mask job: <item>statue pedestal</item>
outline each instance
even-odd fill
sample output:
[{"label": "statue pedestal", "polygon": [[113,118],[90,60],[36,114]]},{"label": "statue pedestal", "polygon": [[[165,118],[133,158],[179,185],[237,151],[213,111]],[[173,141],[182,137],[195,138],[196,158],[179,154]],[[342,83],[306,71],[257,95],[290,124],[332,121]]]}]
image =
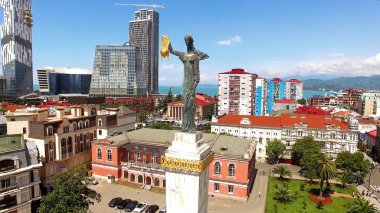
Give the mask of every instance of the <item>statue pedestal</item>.
[{"label": "statue pedestal", "polygon": [[213,152],[211,152],[211,147],[204,143],[203,142],[203,136],[201,132],[191,133],[181,132],[177,132],[171,146],[168,149],[162,159],[162,165],[166,170],[166,207],[168,213],[206,213],[208,204],[209,165],[213,160]]}]

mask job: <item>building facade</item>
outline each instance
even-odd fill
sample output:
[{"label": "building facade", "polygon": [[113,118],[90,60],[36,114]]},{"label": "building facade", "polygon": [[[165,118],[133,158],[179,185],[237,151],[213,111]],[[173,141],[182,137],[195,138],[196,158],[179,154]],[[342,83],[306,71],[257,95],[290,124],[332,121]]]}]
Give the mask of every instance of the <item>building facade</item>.
[{"label": "building facade", "polygon": [[265,79],[257,76],[255,78],[255,90],[254,109],[254,115],[261,116],[265,115],[266,114],[267,102],[267,84]]},{"label": "building facade", "polygon": [[144,80],[146,88],[148,93],[158,93],[158,64],[159,42],[159,13],[152,9],[141,9],[135,12],[135,16],[133,20],[129,22],[129,43],[134,46],[139,47],[142,63],[142,71],[144,75]]},{"label": "building facade", "polygon": [[141,65],[141,57],[139,48],[127,44],[125,45],[109,45],[97,46],[96,48],[93,73],[91,80],[90,92],[90,96],[103,96],[113,98],[146,96],[146,88],[144,84],[144,78]]},{"label": "building facade", "polygon": [[[200,93],[196,93],[195,96],[195,103],[196,107],[195,118],[195,122],[198,124],[211,119],[211,115],[213,115],[217,101],[213,98],[207,95]],[[180,100],[176,101],[169,103],[168,102],[166,116],[165,114],[164,119],[168,120],[177,121],[182,121],[183,115],[184,100]]]},{"label": "building facade", "polygon": [[[97,141],[92,147],[92,163],[93,175],[100,178],[115,179],[123,183],[135,185],[139,185],[143,188],[154,188],[164,190],[166,186],[165,171],[161,166],[161,159],[164,155],[166,150],[170,145],[176,131],[162,130],[144,128],[139,130],[129,132]],[[255,142],[251,140],[236,138],[230,136],[211,134],[203,134],[205,142],[212,146],[212,150],[215,154],[214,161],[210,164],[209,183],[209,195],[246,201],[252,188],[255,174]]]},{"label": "building facade", "polygon": [[286,95],[286,83],[279,78],[275,78],[268,82],[267,87],[267,113],[268,115],[272,115],[273,111],[273,106],[276,100],[281,100],[285,99]]},{"label": "building facade", "polygon": [[230,114],[243,115],[252,115],[254,107],[255,89],[255,79],[253,74],[246,72],[242,69],[231,69],[233,70],[223,73],[219,73],[218,79],[219,83],[219,91],[218,98],[219,96],[218,109],[218,115]]},{"label": "building facade", "polygon": [[303,82],[297,79],[291,79],[287,81],[286,82],[286,94],[285,98],[287,99],[294,100],[298,100],[303,98]]},{"label": "building facade", "polygon": [[6,78],[4,76],[0,76],[0,98],[3,97],[7,96],[6,95],[6,87],[7,89],[6,84]]},{"label": "building facade", "polygon": [[286,151],[283,157],[285,162],[291,162],[291,153],[292,147],[297,140],[307,136],[311,136],[321,144],[321,151],[336,159],[338,152],[347,151],[353,153],[357,151],[359,137],[358,128],[358,122],[353,119],[347,123],[336,120],[329,116],[321,115],[309,115],[287,114],[282,114],[278,116],[250,116],[228,115],[223,116],[211,123],[211,132],[219,134],[224,133],[230,134],[238,137],[257,140],[258,144],[256,149],[258,161],[265,161],[266,156],[266,152],[264,148],[269,140],[276,138],[281,140],[286,146]]},{"label": "building facade", "polygon": [[284,100],[276,100],[274,105],[273,108],[273,112],[274,114],[285,113],[294,113],[297,107],[297,102],[294,100],[286,99],[282,99]]},{"label": "building facade", "polygon": [[75,93],[80,94],[89,94],[89,92],[91,81],[92,71],[87,70],[78,68],[65,68],[45,67],[37,70],[39,86],[40,92],[44,95],[54,95]]},{"label": "building facade", "polygon": [[0,190],[0,212],[34,212],[37,210],[31,207],[41,198],[39,183],[40,184],[39,169],[42,165],[38,159],[38,153],[34,143],[30,143],[27,145],[24,141],[22,135],[18,134],[16,135],[0,136],[0,183],[1,181]]},{"label": "building facade", "polygon": [[7,96],[22,96],[33,92],[32,51],[32,29],[31,8],[32,0],[0,0],[0,7],[4,9],[4,24],[2,24],[0,28],[2,56],[2,64],[3,74],[6,79],[7,84]]},{"label": "building facade", "polygon": [[358,108],[358,112],[362,114],[364,116],[374,115],[379,116],[380,114],[380,93],[375,93],[369,92],[371,93],[363,93],[360,99],[359,98]]}]

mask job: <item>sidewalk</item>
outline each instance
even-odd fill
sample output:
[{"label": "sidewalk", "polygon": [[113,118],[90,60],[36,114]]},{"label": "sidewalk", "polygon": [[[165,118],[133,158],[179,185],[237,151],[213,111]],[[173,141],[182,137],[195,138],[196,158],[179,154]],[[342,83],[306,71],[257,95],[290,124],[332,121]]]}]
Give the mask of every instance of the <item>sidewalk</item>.
[{"label": "sidewalk", "polygon": [[[257,173],[250,199],[253,199],[253,204],[249,206],[252,207],[253,212],[258,213],[264,213],[265,211],[265,204],[267,195],[268,179],[268,172],[266,171],[264,176],[263,174],[263,170],[259,169]],[[260,199],[259,196],[259,191],[261,194]]]},{"label": "sidewalk", "polygon": [[[377,208],[380,209],[380,202],[376,199],[372,197],[366,196],[362,196],[363,198],[367,200]],[[356,187],[359,192],[362,192],[363,190],[368,191],[367,187],[366,187],[363,185],[360,185],[356,186]]]}]

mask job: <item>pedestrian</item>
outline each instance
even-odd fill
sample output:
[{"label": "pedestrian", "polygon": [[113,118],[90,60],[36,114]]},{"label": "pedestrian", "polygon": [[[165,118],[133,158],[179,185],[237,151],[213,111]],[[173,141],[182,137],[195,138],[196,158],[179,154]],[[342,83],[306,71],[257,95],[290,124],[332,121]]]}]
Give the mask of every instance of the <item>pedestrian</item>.
[{"label": "pedestrian", "polygon": [[259,198],[261,198],[261,192],[259,192],[258,195]]},{"label": "pedestrian", "polygon": [[265,170],[263,170],[263,175],[265,175]]},{"label": "pedestrian", "polygon": [[355,192],[352,192],[352,197],[355,197]]}]

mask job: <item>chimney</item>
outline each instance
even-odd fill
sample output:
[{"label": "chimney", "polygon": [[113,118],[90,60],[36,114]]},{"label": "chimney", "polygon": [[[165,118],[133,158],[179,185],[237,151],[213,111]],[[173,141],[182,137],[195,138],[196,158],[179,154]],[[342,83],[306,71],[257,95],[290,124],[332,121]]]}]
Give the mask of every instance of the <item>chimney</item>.
[{"label": "chimney", "polygon": [[38,114],[37,121],[39,122],[45,120],[48,116],[48,109],[46,108],[42,108],[44,109],[38,109],[36,110]]},{"label": "chimney", "polygon": [[57,106],[56,110],[57,108],[56,114],[57,118],[63,119],[65,117],[65,113],[64,108],[63,106]]}]

